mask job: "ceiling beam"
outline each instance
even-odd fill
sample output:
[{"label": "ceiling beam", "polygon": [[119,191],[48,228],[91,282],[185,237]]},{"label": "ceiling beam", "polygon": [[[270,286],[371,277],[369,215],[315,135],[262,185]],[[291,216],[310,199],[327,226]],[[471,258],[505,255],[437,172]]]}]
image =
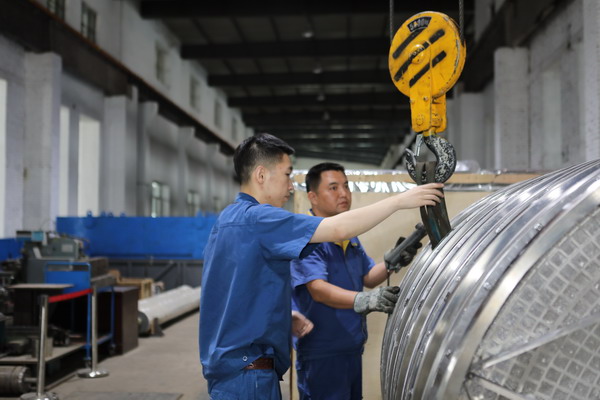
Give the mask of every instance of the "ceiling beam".
[{"label": "ceiling beam", "polygon": [[368,132],[374,134],[385,134],[391,132],[404,132],[409,125],[394,125],[386,122],[382,122],[378,124],[331,124],[327,123],[317,124],[301,124],[303,123],[280,125],[282,124],[267,124],[253,125],[252,127],[257,131],[272,131],[296,133],[309,132],[320,132],[322,131],[335,133],[338,132]]},{"label": "ceiling beam", "polygon": [[368,156],[357,152],[334,150],[320,151],[316,151],[298,148],[295,153],[296,157],[306,157],[330,160],[334,160],[356,162],[376,165],[380,165],[384,155],[378,156]]},{"label": "ceiling beam", "polygon": [[326,147],[316,144],[304,144],[298,141],[296,144],[295,150],[299,152],[312,152],[316,153],[318,152],[326,154],[331,153],[342,153],[346,152],[350,154],[359,155],[368,158],[374,158],[376,159],[382,157],[386,154],[387,147],[380,147],[360,149],[358,153],[356,147],[348,148],[345,144],[341,143],[338,144],[332,143],[331,146]]},{"label": "ceiling beam", "polygon": [[[338,140],[331,142],[324,148],[332,150],[338,149],[354,151],[358,150],[362,152],[368,152],[374,154],[379,155],[386,151],[389,148],[381,143],[368,142],[351,142],[343,140]],[[304,149],[313,146],[317,146],[322,149],[324,144],[317,141],[292,140],[287,140],[286,142],[295,148],[300,148]]]},{"label": "ceiling beam", "polygon": [[381,136],[357,137],[352,135],[336,134],[319,134],[299,135],[287,137],[287,136],[275,133],[275,135],[290,144],[320,144],[345,143],[347,147],[356,148],[356,144],[373,144],[373,147],[381,147],[384,145],[391,145],[399,140],[393,140],[389,135]]},{"label": "ceiling beam", "polygon": [[337,110],[319,111],[284,112],[272,113],[243,113],[243,119],[246,124],[253,126],[258,125],[267,126],[271,124],[296,124],[327,123],[331,124],[338,123],[345,123],[354,124],[363,122],[366,123],[383,123],[392,124],[396,123],[401,124],[406,123],[406,119],[410,119],[410,112],[408,102],[397,108],[382,110],[377,109],[363,110],[347,110],[341,111]]},{"label": "ceiling beam", "polygon": [[310,106],[357,106],[362,105],[366,106],[375,105],[400,105],[408,103],[408,98],[397,91],[393,92],[371,92],[340,94],[310,95],[267,96],[241,97],[230,97],[228,101],[229,106],[234,107],[254,107],[277,106],[281,107],[290,106],[297,106],[301,107]]},{"label": "ceiling beam", "polygon": [[[355,127],[351,128],[346,127],[342,128],[337,128],[324,126],[308,128],[306,127],[289,127],[281,126],[279,127],[265,127],[264,131],[275,134],[284,136],[288,136],[293,138],[305,134],[319,135],[336,134],[343,134],[347,136],[354,135],[367,135],[379,137],[389,137],[402,136],[405,132],[399,129],[377,128],[370,127],[368,128]],[[254,131],[262,131],[261,127],[256,127]]]},{"label": "ceiling beam", "polygon": [[304,73],[281,73],[263,74],[209,75],[208,80],[208,84],[212,86],[224,87],[241,86],[279,86],[345,84],[383,84],[388,85],[393,84],[389,70],[366,70],[344,71],[330,71],[319,73],[308,72]]},{"label": "ceiling beam", "polygon": [[139,89],[140,100],[157,102],[159,109],[159,113],[174,123],[183,126],[194,126],[196,137],[208,143],[218,143],[222,154],[232,155],[235,149],[232,144],[213,131],[150,84],[95,43],[86,38],[64,21],[52,14],[42,5],[33,0],[23,1],[0,0],[0,33],[9,37],[28,51],[37,52],[52,52],[60,56],[63,69],[79,79],[94,86],[108,96],[127,95],[132,85]]},{"label": "ceiling beam", "polygon": [[323,57],[341,56],[378,55],[387,57],[389,50],[389,39],[384,37],[377,38],[364,38],[321,40],[307,40],[293,41],[223,44],[218,45],[214,44],[204,45],[193,44],[181,45],[180,50],[181,57],[185,59],[218,59],[227,58],[231,59],[242,58]]},{"label": "ceiling beam", "polygon": [[[213,1],[183,0],[142,0],[140,4],[140,14],[145,18],[182,18],[247,17],[251,16],[260,17],[267,15],[280,16],[304,16],[308,14],[316,15],[339,14],[378,14],[387,15],[389,11],[389,3],[378,1],[350,0],[295,0],[265,0],[258,2],[249,2],[245,0]],[[396,0],[394,6],[395,14],[410,13],[416,13],[425,10],[434,10],[444,12],[448,14],[457,13],[458,6],[456,2],[450,2],[446,0],[422,0],[418,2],[412,2]],[[472,13],[473,7],[473,0],[465,0],[465,13]]]}]

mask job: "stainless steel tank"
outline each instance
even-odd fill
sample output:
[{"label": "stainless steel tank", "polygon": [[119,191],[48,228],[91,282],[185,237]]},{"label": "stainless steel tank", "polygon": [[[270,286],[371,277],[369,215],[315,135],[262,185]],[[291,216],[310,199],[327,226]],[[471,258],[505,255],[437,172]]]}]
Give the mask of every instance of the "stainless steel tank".
[{"label": "stainless steel tank", "polygon": [[410,268],[401,284],[400,298],[394,312],[389,318],[384,335],[381,365],[381,378],[383,399],[521,399],[600,399],[600,161],[592,161],[507,187],[488,196],[465,210],[452,221],[453,231],[433,250],[427,245]]}]

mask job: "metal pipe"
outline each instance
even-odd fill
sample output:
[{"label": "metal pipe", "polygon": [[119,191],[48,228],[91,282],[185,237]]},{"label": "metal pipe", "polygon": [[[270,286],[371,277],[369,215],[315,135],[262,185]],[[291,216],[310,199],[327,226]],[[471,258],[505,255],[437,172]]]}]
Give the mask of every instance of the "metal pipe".
[{"label": "metal pipe", "polygon": [[55,393],[51,392],[44,393],[45,385],[45,359],[47,332],[47,328],[48,320],[47,322],[48,295],[42,295],[39,297],[40,305],[40,335],[37,365],[37,379],[36,392],[27,393],[22,395],[20,399],[23,400],[58,400],[58,397]]},{"label": "metal pipe", "polygon": [[91,349],[92,353],[91,362],[91,368],[82,369],[77,372],[79,377],[86,378],[99,378],[108,376],[109,372],[105,370],[100,370],[97,368],[98,354],[97,319],[97,287],[92,285],[91,302]]},{"label": "metal pipe", "polygon": [[162,324],[193,310],[199,308],[200,294],[200,287],[192,288],[186,284],[179,287],[148,298],[143,299],[138,302],[138,319],[139,323],[138,328],[139,333],[149,333],[155,320],[158,324]]}]

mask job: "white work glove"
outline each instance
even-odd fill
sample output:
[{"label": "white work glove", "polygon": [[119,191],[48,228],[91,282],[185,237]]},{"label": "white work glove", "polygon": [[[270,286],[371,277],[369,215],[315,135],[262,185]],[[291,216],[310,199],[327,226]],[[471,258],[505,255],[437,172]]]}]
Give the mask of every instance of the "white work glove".
[{"label": "white work glove", "polygon": [[399,296],[400,287],[394,286],[389,287],[380,287],[367,292],[360,292],[356,295],[353,308],[355,312],[365,315],[372,311],[377,311],[389,313],[392,313]]}]

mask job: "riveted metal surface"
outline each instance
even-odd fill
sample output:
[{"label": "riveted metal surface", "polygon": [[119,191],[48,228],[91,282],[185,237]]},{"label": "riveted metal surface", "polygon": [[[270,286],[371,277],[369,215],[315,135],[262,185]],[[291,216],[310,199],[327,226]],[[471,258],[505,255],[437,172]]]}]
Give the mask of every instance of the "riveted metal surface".
[{"label": "riveted metal surface", "polygon": [[600,202],[600,161],[595,161],[566,169],[508,187],[481,200],[455,218],[454,229],[433,252],[429,246],[418,257],[402,282],[400,299],[386,326],[382,355],[382,390],[384,399],[434,399],[559,398],[563,392],[571,399],[589,399],[598,396],[600,369],[600,328],[594,316],[600,316],[600,266],[599,261],[600,235],[598,206]]}]

